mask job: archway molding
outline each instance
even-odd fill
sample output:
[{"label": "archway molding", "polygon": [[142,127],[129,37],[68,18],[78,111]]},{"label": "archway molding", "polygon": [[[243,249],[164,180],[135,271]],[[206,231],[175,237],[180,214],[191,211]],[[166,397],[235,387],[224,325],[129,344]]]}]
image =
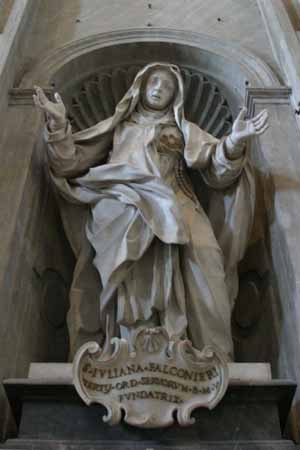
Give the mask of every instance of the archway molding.
[{"label": "archway molding", "polygon": [[228,41],[224,42],[210,36],[193,32],[156,28],[149,29],[135,29],[97,34],[68,43],[48,54],[23,78],[20,88],[30,88],[36,83],[45,87],[53,85],[59,88],[74,82],[103,66],[117,66],[121,63],[141,63],[156,60],[164,60],[174,63],[188,65],[209,76],[214,78],[227,93],[227,98],[234,103],[240,103],[244,98],[247,87],[263,88],[280,87],[280,82],[270,67],[252,53],[237,44]]}]

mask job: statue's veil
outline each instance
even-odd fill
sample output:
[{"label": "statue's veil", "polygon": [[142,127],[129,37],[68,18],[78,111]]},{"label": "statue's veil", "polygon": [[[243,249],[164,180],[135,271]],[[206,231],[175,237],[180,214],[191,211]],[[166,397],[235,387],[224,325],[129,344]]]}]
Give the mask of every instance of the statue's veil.
[{"label": "statue's veil", "polygon": [[182,120],[184,116],[183,106],[184,102],[184,89],[183,80],[179,68],[175,65],[164,63],[151,63],[146,66],[137,73],[132,84],[121,100],[116,105],[114,114],[110,117],[102,121],[87,129],[78,132],[73,135],[74,138],[77,143],[85,142],[98,137],[113,129],[123,120],[130,116],[131,114],[136,108],[140,100],[143,83],[146,77],[155,69],[163,69],[171,71],[177,81],[177,85],[178,87],[176,95],[173,101],[173,106],[174,115],[177,125],[182,129]]}]

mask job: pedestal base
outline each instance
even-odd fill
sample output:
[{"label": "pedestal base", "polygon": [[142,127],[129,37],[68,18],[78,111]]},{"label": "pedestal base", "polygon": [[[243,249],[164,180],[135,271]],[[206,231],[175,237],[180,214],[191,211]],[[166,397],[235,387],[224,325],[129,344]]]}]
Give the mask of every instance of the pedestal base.
[{"label": "pedestal base", "polygon": [[188,449],[195,450],[297,450],[298,446],[287,440],[267,441],[235,441],[217,442],[199,442],[191,447],[185,446],[178,446],[175,444],[168,445],[157,444],[152,442],[142,441],[115,442],[109,441],[86,441],[38,440],[18,440],[8,441],[4,446],[0,446],[1,450],[121,450],[171,450],[184,450]]},{"label": "pedestal base", "polygon": [[232,364],[231,369],[231,378],[228,390],[220,404],[212,411],[201,409],[195,411],[196,424],[183,429],[177,425],[162,429],[145,430],[122,424],[112,427],[102,422],[101,417],[105,412],[104,408],[98,405],[86,406],[78,396],[70,378],[70,365],[47,365],[31,367],[30,378],[23,380],[7,380],[4,385],[18,425],[18,436],[8,440],[0,449],[57,450],[134,450],[160,450],[187,449],[208,450],[217,449],[228,450],[291,449],[295,448],[293,443],[282,438],[288,414],[296,387],[294,383],[286,380],[271,380],[267,368],[259,365],[256,371],[253,364],[247,371],[247,366]]}]

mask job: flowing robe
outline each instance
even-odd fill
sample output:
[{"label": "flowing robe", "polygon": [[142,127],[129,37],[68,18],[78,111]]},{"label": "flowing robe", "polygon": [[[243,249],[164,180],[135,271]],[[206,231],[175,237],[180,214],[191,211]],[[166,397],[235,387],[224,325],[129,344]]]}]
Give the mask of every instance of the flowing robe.
[{"label": "flowing robe", "polygon": [[[253,207],[253,182],[246,155],[234,160],[227,159],[225,141],[216,139],[183,118],[179,125],[173,110],[159,117],[136,108],[117,122],[113,120],[98,133],[72,135],[70,125],[64,130],[53,132],[46,131],[49,163],[53,180],[60,194],[68,203],[87,206],[86,236],[94,251],[93,263],[100,277],[99,306],[102,329],[108,321],[107,334],[120,333],[130,339],[132,330],[141,325],[164,325],[172,338],[188,336],[199,350],[206,344],[215,344],[229,356],[233,353],[230,323],[231,301],[236,294],[236,266],[245,249],[251,226]],[[206,183],[215,189],[208,219],[194,193],[188,179],[182,180],[183,161],[188,167],[200,170]],[[184,135],[184,146],[176,151],[159,152],[159,135],[164,126],[177,127]],[[87,262],[86,243],[77,248],[78,261],[74,276],[74,284]],[[75,208],[75,216],[64,221],[69,235],[79,210]],[[87,276],[86,284],[93,283],[92,276]]]}]

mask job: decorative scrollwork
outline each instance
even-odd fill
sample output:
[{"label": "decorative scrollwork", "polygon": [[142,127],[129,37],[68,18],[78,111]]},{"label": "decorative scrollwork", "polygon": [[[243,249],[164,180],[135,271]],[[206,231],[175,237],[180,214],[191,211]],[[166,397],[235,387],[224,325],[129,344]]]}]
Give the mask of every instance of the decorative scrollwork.
[{"label": "decorative scrollwork", "polygon": [[118,424],[122,419],[122,412],[125,412],[124,421],[131,425],[146,428],[164,427],[172,425],[177,417],[178,425],[185,426],[192,425],[195,420],[191,415],[195,408],[205,408],[212,409],[221,401],[227,389],[229,376],[226,357],[218,348],[211,346],[206,347],[201,351],[194,348],[190,341],[184,340],[171,341],[165,329],[161,327],[155,328],[139,328],[134,335],[132,348],[129,348],[128,342],[124,339],[114,338],[111,343],[111,351],[102,350],[96,342],[90,342],[83,345],[76,354],[73,364],[73,379],[76,390],[86,404],[98,403],[104,405],[107,412],[102,419],[112,425]]}]

